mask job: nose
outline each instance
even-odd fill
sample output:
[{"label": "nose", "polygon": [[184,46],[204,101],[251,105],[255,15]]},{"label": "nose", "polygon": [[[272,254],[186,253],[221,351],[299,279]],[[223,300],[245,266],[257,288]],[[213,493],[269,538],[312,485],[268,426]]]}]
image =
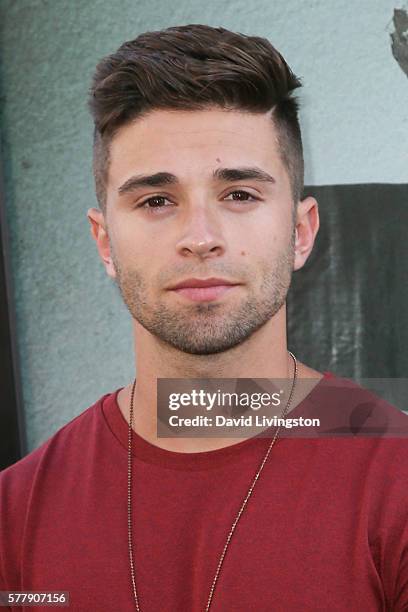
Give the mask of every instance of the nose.
[{"label": "nose", "polygon": [[197,256],[203,259],[217,257],[221,255],[225,252],[225,242],[222,236],[220,225],[215,213],[209,211],[204,206],[198,210],[191,212],[182,231],[182,236],[179,240],[176,246],[178,252],[185,257]]}]

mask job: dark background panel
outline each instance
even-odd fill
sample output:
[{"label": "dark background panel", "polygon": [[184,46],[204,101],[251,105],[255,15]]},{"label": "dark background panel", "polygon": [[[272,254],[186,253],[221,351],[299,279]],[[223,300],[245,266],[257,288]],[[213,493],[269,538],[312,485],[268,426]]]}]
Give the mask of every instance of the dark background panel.
[{"label": "dark background panel", "polygon": [[17,357],[16,336],[13,301],[12,281],[11,276],[6,218],[1,165],[0,166],[0,470],[15,462],[25,454],[27,449],[21,397],[21,389]]},{"label": "dark background panel", "polygon": [[294,272],[288,298],[288,330],[289,346],[300,360],[319,370],[330,370],[339,375],[351,378],[371,377],[380,378],[407,377],[408,363],[408,184],[350,185],[308,187],[305,195],[313,195],[319,203],[320,227],[314,248],[304,268]]}]

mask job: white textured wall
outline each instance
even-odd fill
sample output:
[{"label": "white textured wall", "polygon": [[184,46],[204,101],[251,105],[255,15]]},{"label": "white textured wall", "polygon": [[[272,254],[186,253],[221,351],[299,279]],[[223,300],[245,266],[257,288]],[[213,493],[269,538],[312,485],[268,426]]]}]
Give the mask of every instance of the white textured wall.
[{"label": "white textured wall", "polygon": [[86,110],[86,92],[97,60],[140,32],[179,24],[204,23],[268,37],[304,81],[302,121],[306,155],[307,183],[407,182],[408,81],[391,54],[390,41],[393,10],[405,4],[388,0],[308,0],[266,0],[250,3],[245,0],[218,1],[182,0],[174,4],[163,0],[124,0],[111,3],[106,0],[3,0],[0,6],[2,109],[2,142],[18,328],[18,339],[29,444],[31,449],[106,392],[127,383],[132,375],[133,362],[129,319],[115,289],[105,277],[90,238],[85,214],[87,207],[95,204],[91,172],[91,123]]}]

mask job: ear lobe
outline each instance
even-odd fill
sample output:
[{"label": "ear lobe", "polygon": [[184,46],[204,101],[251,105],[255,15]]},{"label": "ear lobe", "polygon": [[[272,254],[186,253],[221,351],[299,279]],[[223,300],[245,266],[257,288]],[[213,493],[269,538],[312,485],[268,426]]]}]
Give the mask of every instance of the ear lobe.
[{"label": "ear lobe", "polygon": [[95,241],[99,255],[105,267],[106,272],[110,277],[115,278],[116,276],[116,272],[112,262],[110,241],[109,243],[109,237],[106,225],[106,221],[102,211],[96,208],[90,208],[87,213],[87,217],[90,224],[90,231],[92,236]]},{"label": "ear lobe", "polygon": [[320,224],[318,210],[318,202],[312,197],[306,197],[303,201],[299,202],[297,210],[296,231],[294,271],[302,268],[306,262],[313,248],[314,243]]}]

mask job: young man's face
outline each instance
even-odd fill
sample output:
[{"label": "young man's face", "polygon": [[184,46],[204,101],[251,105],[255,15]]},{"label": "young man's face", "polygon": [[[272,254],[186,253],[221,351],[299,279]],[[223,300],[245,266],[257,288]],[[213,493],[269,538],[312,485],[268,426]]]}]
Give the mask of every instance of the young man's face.
[{"label": "young man's face", "polygon": [[[302,266],[311,249],[314,237],[310,235],[311,245],[295,261],[295,226],[293,222],[293,202],[288,174],[280,158],[275,128],[268,114],[256,114],[212,109],[203,111],[156,111],[122,128],[112,140],[107,190],[107,205],[105,218],[96,210],[90,211],[93,232],[108,273],[115,277],[125,302],[135,320],[159,339],[185,352],[193,354],[211,354],[227,350],[243,342],[273,317],[284,304],[294,269]],[[188,279],[217,279],[218,288],[173,289],[176,285]]]}]

